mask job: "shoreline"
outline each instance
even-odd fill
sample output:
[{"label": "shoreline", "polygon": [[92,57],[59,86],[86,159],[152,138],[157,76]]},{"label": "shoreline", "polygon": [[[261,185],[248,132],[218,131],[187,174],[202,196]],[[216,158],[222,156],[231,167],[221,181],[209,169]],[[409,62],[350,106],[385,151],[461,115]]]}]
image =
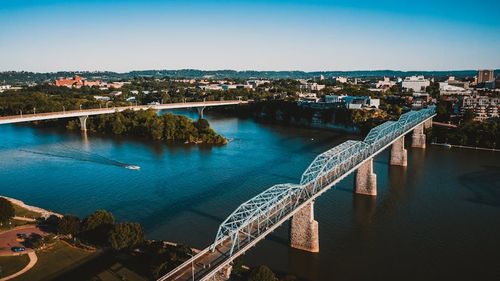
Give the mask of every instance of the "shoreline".
[{"label": "shoreline", "polygon": [[431,145],[443,146],[447,146],[451,148],[461,148],[470,149],[487,151],[500,152],[500,149],[488,148],[480,147],[476,147],[459,145],[444,143],[438,143],[432,142]]},{"label": "shoreline", "polygon": [[4,198],[13,204],[26,209],[33,212],[40,213],[41,217],[47,218],[52,215],[54,215],[60,218],[64,215],[51,211],[38,207],[25,204],[23,201],[5,196],[1,195],[0,196],[0,197]]}]

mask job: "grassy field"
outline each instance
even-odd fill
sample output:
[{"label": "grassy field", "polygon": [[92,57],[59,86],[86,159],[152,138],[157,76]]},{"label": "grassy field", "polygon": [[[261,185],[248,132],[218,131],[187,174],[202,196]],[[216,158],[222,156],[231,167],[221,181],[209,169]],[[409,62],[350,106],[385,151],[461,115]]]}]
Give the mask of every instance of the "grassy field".
[{"label": "grassy field", "polygon": [[13,208],[14,206],[16,216],[31,218],[33,218],[35,219],[40,217],[41,215],[40,213],[34,212],[19,206],[15,204],[13,204]]},{"label": "grassy field", "polygon": [[99,255],[88,261],[84,264],[56,277],[53,281],[65,281],[69,280],[76,281],[85,281],[89,280],[104,281],[121,281],[125,280],[130,281],[147,281],[148,279],[142,276],[144,273],[139,273],[140,271],[137,261],[131,255],[124,255],[108,251],[109,252],[103,252]]},{"label": "grassy field", "polygon": [[97,254],[71,247],[59,240],[54,246],[49,249],[37,252],[38,260],[37,264],[28,272],[14,279],[16,281],[28,281],[49,280],[65,271],[70,270],[85,261],[96,255]]},{"label": "grassy field", "polygon": [[28,263],[30,258],[26,255],[22,255],[20,256],[16,256],[0,257],[0,278],[8,276],[17,272],[24,268]]},{"label": "grassy field", "polygon": [[122,264],[118,262],[117,262],[107,269],[97,274],[97,280],[108,281],[119,281],[123,280],[134,281],[143,281],[147,280],[145,279],[139,275],[129,269]]},{"label": "grassy field", "polygon": [[9,225],[4,225],[0,226],[0,231],[8,230],[13,228],[19,226],[30,224],[35,224],[32,222],[22,221],[16,220],[12,219],[14,220],[11,220],[11,224]]}]

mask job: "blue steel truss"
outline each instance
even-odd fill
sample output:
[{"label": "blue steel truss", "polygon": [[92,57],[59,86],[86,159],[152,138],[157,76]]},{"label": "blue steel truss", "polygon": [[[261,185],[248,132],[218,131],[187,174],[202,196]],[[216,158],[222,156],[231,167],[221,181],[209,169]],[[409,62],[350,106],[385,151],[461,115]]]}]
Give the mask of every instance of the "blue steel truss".
[{"label": "blue steel truss", "polygon": [[220,225],[214,242],[211,246],[211,250],[230,241],[230,251],[228,255],[232,256],[235,250],[255,241],[260,235],[292,212],[302,204],[309,200],[325,188],[329,188],[331,183],[341,178],[358,165],[379,152],[383,148],[416,126],[435,115],[435,105],[418,111],[410,111],[401,115],[397,121],[388,121],[372,129],[363,141],[348,140],[317,156],[303,173],[299,184],[288,183],[275,185],[242,204]]}]

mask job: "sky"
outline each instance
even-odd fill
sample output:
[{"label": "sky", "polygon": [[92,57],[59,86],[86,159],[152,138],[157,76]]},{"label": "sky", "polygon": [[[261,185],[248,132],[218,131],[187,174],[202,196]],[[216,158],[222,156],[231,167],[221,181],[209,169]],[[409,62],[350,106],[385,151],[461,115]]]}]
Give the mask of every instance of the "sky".
[{"label": "sky", "polygon": [[423,0],[417,1],[395,0],[359,0],[355,1],[317,0],[304,1],[292,0],[241,0],[200,1],[191,0],[165,1],[145,0],[100,1],[92,0],[0,0],[0,71],[19,70],[41,72],[68,71],[111,71],[124,72],[132,70],[167,69],[301,70],[305,71],[350,70],[455,70],[489,68],[500,68],[500,0],[469,1],[457,0]]}]

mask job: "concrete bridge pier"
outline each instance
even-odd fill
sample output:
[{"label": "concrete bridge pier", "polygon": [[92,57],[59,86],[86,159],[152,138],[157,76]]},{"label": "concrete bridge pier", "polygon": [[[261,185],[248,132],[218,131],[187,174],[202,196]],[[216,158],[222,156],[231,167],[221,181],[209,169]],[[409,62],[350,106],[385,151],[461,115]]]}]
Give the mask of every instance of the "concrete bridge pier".
[{"label": "concrete bridge pier", "polygon": [[315,253],[319,252],[319,243],[318,222],[314,218],[314,202],[312,202],[307,204],[303,207],[292,217],[291,228],[291,247],[302,250]]},{"label": "concrete bridge pier", "polygon": [[88,118],[88,116],[81,116],[80,118],[79,116],[81,131],[87,131],[86,122]]},{"label": "concrete bridge pier", "polygon": [[432,118],[427,120],[424,122],[424,129],[432,128]]},{"label": "concrete bridge pier", "polygon": [[373,158],[366,161],[357,169],[355,183],[355,193],[365,195],[369,195],[373,196],[377,195],[377,190],[376,175],[373,171]]},{"label": "concrete bridge pier", "polygon": [[209,279],[209,280],[216,281],[225,281],[229,280],[232,272],[232,263],[224,267],[210,278]]},{"label": "concrete bridge pier", "polygon": [[424,124],[420,124],[413,130],[412,141],[412,147],[419,148],[425,148],[426,146],[426,136],[424,133]]},{"label": "concrete bridge pier", "polygon": [[401,166],[407,166],[407,151],[404,147],[404,142],[405,138],[404,135],[403,135],[394,142],[391,147],[390,160],[390,165]]},{"label": "concrete bridge pier", "polygon": [[197,107],[198,117],[198,119],[203,119],[204,117],[203,113],[205,108],[206,107]]}]

